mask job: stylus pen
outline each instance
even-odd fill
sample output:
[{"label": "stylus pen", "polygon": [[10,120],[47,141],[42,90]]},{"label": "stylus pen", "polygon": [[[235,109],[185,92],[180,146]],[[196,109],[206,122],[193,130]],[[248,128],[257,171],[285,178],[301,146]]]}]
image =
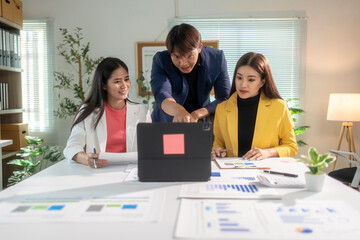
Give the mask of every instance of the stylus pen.
[{"label": "stylus pen", "polygon": [[276,174],[285,176],[290,177],[298,177],[298,175],[296,174],[286,173],[273,171],[267,170],[263,170],[263,172],[271,174]]},{"label": "stylus pen", "polygon": [[[97,160],[94,156],[93,160],[94,162],[94,167],[97,168]],[[96,154],[96,150],[97,149],[93,148],[93,153]]]},{"label": "stylus pen", "polygon": [[[232,150],[230,149],[220,149],[219,151],[220,153]],[[214,151],[211,152],[212,154],[216,152]]]}]

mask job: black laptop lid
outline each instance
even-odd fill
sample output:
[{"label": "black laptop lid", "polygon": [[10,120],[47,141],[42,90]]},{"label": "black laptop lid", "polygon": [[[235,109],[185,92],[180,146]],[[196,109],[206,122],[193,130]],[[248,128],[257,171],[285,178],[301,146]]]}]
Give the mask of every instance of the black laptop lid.
[{"label": "black laptop lid", "polygon": [[138,156],[138,175],[140,181],[207,181],[211,173],[211,158],[212,136],[212,125],[208,122],[200,123],[138,123],[137,128]]}]

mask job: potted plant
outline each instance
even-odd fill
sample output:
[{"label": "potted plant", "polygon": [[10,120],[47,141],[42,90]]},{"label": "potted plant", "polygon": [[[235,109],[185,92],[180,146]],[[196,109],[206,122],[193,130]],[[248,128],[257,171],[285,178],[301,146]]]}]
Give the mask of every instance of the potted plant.
[{"label": "potted plant", "polygon": [[56,83],[54,88],[58,89],[58,107],[54,112],[54,116],[64,119],[75,115],[79,107],[85,100],[85,96],[90,86],[92,73],[96,67],[103,59],[103,57],[96,58],[94,59],[89,56],[90,46],[89,42],[83,44],[83,36],[81,28],[77,27],[72,35],[67,29],[59,28],[62,36],[62,42],[57,47],[59,55],[63,57],[68,66],[72,70],[69,73],[65,72],[55,71],[54,75]]},{"label": "potted plant", "polygon": [[[295,136],[297,136],[303,134],[311,126],[298,126],[298,115],[299,115],[305,112],[305,111],[297,106],[299,104],[297,104],[299,100],[298,98],[289,98],[291,99],[287,99],[286,102],[289,106],[290,104],[289,110],[295,124],[295,130],[294,128]],[[307,143],[297,137],[297,145],[301,147],[307,145]]]},{"label": "potted plant", "polygon": [[61,151],[62,147],[49,145],[41,146],[43,144],[44,140],[41,138],[29,136],[25,136],[28,146],[24,148],[20,148],[23,152],[16,155],[22,158],[11,160],[6,164],[16,165],[20,168],[14,171],[13,170],[13,174],[8,180],[8,187],[15,184],[40,171],[48,166],[49,162],[54,163],[60,160],[64,159]]},{"label": "potted plant", "polygon": [[301,156],[303,159],[298,160],[306,164],[310,171],[305,173],[305,177],[306,185],[307,189],[311,191],[321,191],[324,181],[325,177],[325,173],[321,172],[320,170],[327,167],[328,165],[329,164],[335,160],[335,157],[331,155],[328,153],[321,155],[320,155],[314,147],[310,147],[312,148],[309,148],[308,156],[304,156],[304,155]]}]

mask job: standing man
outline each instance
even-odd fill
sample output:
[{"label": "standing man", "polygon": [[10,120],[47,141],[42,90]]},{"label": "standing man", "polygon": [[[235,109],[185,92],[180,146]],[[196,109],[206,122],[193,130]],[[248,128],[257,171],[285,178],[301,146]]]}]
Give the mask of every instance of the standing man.
[{"label": "standing man", "polygon": [[[217,104],[227,99],[230,88],[230,84],[225,57],[223,51],[208,47],[202,46],[201,36],[196,28],[188,24],[181,24],[173,27],[167,36],[166,43],[167,50],[158,53],[154,56],[151,75],[151,85],[156,104],[152,113],[152,118],[153,122],[195,122],[206,117],[214,114]],[[213,87],[215,92],[215,100],[210,103],[210,93]]]}]

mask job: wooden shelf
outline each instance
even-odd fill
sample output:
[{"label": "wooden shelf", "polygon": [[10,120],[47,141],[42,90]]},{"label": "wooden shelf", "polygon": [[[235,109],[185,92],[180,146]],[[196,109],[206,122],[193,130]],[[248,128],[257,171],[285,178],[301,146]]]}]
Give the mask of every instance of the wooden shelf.
[{"label": "wooden shelf", "polygon": [[24,109],[6,109],[4,110],[0,110],[0,115],[9,114],[23,113],[24,111]]},{"label": "wooden shelf", "polygon": [[11,140],[0,140],[0,146],[1,148],[9,145],[13,144],[13,141]]},{"label": "wooden shelf", "polygon": [[22,69],[21,68],[17,68],[1,65],[0,66],[0,71],[6,71],[13,72],[17,72],[21,73],[22,71]]},{"label": "wooden shelf", "polygon": [[20,30],[23,28],[20,25],[16,24],[15,23],[8,20],[4,18],[0,17],[0,26],[7,29],[12,28]]},{"label": "wooden shelf", "polygon": [[23,152],[21,151],[3,151],[2,154],[2,159],[5,159],[16,155],[17,154]]}]

